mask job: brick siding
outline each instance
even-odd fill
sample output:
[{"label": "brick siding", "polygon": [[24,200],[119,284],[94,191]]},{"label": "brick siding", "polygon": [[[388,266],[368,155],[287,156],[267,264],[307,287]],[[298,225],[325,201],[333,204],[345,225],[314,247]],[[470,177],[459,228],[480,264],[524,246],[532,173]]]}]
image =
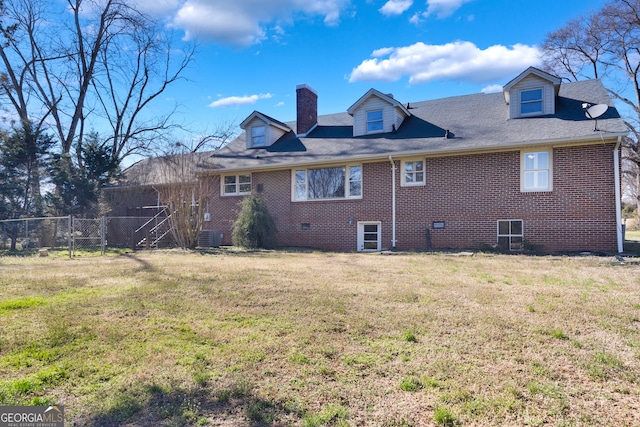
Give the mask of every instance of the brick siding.
[{"label": "brick siding", "polygon": [[[520,192],[520,151],[426,158],[426,186],[401,187],[400,159],[396,159],[396,248],[400,250],[459,248],[474,248],[497,243],[497,219],[523,219],[525,243],[530,247],[546,251],[615,251],[617,247],[612,144],[554,148],[553,153],[553,192],[524,193]],[[363,164],[363,199],[296,202],[291,202],[291,172],[287,170],[252,173],[253,189],[261,188],[278,228],[278,245],[283,246],[299,246],[340,251],[355,251],[357,247],[357,221],[381,221],[383,249],[392,247],[392,214],[391,163],[387,161]],[[219,230],[224,234],[222,244],[231,244],[231,226],[243,197],[220,197],[218,184],[210,201],[212,221],[206,224],[207,228]],[[446,228],[432,229],[433,221],[443,221]],[[309,230],[302,230],[302,223],[311,225]]]},{"label": "brick siding", "polygon": [[297,134],[306,134],[311,128],[317,124],[317,104],[318,96],[313,90],[303,85],[296,88],[297,100],[296,108],[297,114]]}]

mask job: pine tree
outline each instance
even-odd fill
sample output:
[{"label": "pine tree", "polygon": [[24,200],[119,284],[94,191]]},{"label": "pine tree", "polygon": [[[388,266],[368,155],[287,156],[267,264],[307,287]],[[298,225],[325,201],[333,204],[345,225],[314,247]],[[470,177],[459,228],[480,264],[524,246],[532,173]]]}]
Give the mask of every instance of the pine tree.
[{"label": "pine tree", "polygon": [[270,249],[276,247],[276,237],[277,229],[274,221],[268,210],[265,199],[261,196],[255,194],[251,194],[244,199],[241,205],[241,209],[237,218],[233,225],[232,236],[232,240],[234,245],[246,248],[259,248]]}]

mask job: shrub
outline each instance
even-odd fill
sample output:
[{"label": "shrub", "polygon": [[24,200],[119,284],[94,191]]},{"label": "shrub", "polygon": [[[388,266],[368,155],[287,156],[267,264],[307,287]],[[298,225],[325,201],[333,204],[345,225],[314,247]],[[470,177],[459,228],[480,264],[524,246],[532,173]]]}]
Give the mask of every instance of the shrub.
[{"label": "shrub", "polygon": [[255,194],[251,194],[243,200],[240,211],[237,218],[233,224],[232,237],[233,244],[237,246],[254,249],[259,248],[270,249],[276,247],[276,228],[275,223],[268,210],[264,198]]}]

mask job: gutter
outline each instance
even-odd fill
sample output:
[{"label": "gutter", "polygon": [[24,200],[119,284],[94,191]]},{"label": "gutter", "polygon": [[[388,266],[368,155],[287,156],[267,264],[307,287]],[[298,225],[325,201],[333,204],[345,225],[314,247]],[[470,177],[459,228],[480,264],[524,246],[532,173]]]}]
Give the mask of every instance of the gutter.
[{"label": "gutter", "polygon": [[[499,152],[520,150],[531,147],[542,146],[554,147],[580,145],[602,144],[601,140],[594,139],[592,135],[591,137],[557,139],[553,140],[523,141],[498,147],[494,146],[468,147],[450,147],[422,150],[413,150],[400,152],[358,155],[347,157],[337,157],[303,160],[299,157],[294,157],[291,161],[280,163],[271,163],[272,157],[252,157],[244,160],[254,160],[254,165],[231,168],[213,168],[196,172],[197,177],[230,173],[251,172],[300,168],[311,166],[332,165],[339,163],[373,162],[384,161],[388,156],[405,157],[423,155],[429,157],[440,157],[470,154],[483,154]],[[627,133],[616,132],[601,136],[608,141],[628,134]],[[264,164],[267,160],[271,164]],[[215,160],[216,154],[211,157]]]},{"label": "gutter", "polygon": [[614,159],[614,177],[616,212],[616,225],[618,253],[622,253],[624,249],[623,245],[624,239],[622,231],[621,206],[621,193],[620,170],[620,149],[622,136],[619,136],[615,147],[613,151]]},{"label": "gutter", "polygon": [[392,217],[392,250],[395,250],[397,241],[396,238],[396,168],[395,163],[391,155],[388,157],[392,167]]}]

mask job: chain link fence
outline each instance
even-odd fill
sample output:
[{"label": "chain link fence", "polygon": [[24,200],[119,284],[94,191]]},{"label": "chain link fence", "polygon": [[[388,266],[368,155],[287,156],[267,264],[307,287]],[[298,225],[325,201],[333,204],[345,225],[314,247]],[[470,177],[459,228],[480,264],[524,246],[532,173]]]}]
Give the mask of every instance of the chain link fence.
[{"label": "chain link fence", "polygon": [[103,255],[106,250],[115,248],[144,249],[173,247],[175,243],[169,231],[167,217],[157,216],[152,218],[146,217],[104,217],[93,219],[76,218],[68,216],[6,220],[0,220],[0,252],[16,252],[33,253],[51,249],[68,251],[69,256],[89,255],[98,253]]}]

